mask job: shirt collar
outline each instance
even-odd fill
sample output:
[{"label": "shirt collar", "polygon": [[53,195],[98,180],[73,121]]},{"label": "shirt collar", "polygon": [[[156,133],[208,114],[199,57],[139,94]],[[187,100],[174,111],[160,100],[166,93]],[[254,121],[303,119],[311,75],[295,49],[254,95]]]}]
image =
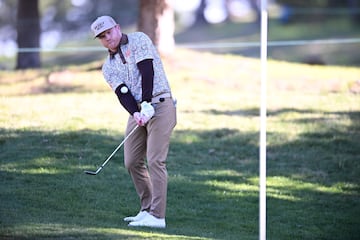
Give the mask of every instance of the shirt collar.
[{"label": "shirt collar", "polygon": [[121,37],[119,45],[116,52],[111,52],[113,51],[108,50],[111,60],[112,59],[114,58],[116,54],[120,52],[121,54],[121,49],[119,48],[123,45],[129,44],[127,43],[129,42],[127,34],[122,33],[122,37]]}]

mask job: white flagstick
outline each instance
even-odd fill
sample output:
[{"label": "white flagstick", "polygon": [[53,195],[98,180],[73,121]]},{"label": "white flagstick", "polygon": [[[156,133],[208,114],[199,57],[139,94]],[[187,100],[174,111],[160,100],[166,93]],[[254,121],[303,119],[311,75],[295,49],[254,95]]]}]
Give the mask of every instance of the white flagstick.
[{"label": "white flagstick", "polygon": [[266,119],[267,115],[266,104],[267,80],[267,35],[268,29],[267,0],[261,0],[261,98],[260,121],[260,170],[259,168],[260,176],[259,184],[260,189],[259,200],[259,240],[266,240]]}]

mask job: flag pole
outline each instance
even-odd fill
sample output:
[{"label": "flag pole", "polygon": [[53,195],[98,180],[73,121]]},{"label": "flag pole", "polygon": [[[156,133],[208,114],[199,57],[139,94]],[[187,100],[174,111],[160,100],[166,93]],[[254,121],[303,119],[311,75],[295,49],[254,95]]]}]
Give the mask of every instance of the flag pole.
[{"label": "flag pole", "polygon": [[260,120],[260,149],[259,186],[260,189],[259,194],[259,240],[266,240],[266,141],[266,119],[267,111],[266,107],[267,97],[267,44],[268,22],[267,4],[267,0],[261,0],[261,97]]}]

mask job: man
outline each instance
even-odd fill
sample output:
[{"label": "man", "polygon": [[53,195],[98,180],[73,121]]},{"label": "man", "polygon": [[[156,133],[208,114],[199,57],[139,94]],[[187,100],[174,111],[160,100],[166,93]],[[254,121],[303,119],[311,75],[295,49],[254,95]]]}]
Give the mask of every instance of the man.
[{"label": "man", "polygon": [[92,23],[91,28],[94,35],[110,53],[103,65],[102,70],[105,79],[117,96],[121,104],[130,113],[126,130],[126,136],[137,125],[139,126],[124,144],[124,163],[131,177],[140,200],[141,207],[139,213],[135,216],[123,218],[128,222],[130,226],[140,226],[160,228],[166,228],[165,216],[167,193],[167,175],[166,162],[171,134],[176,124],[176,108],[171,94],[171,90],[160,59],[156,49],[151,41],[144,33],[136,32],[127,35],[121,32],[121,28],[111,16],[101,16]]}]

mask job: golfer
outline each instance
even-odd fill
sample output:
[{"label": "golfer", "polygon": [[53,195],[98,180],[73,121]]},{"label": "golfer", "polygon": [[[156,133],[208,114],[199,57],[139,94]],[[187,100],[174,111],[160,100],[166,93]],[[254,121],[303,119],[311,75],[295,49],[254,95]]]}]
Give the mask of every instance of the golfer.
[{"label": "golfer", "polygon": [[151,40],[144,33],[138,32],[127,34],[122,33],[120,26],[111,16],[100,16],[92,23],[91,28],[95,38],[98,38],[102,45],[108,49],[109,54],[101,68],[105,79],[117,96],[121,104],[130,114],[127,122],[126,135],[137,125],[139,126],[124,144],[124,164],[131,177],[140,200],[140,211],[134,216],[124,218],[124,221],[129,222],[128,226],[136,226],[160,228],[166,228],[165,218],[167,195],[167,173],[166,162],[171,134],[176,124],[176,110],[168,80],[164,71],[160,57]]}]

